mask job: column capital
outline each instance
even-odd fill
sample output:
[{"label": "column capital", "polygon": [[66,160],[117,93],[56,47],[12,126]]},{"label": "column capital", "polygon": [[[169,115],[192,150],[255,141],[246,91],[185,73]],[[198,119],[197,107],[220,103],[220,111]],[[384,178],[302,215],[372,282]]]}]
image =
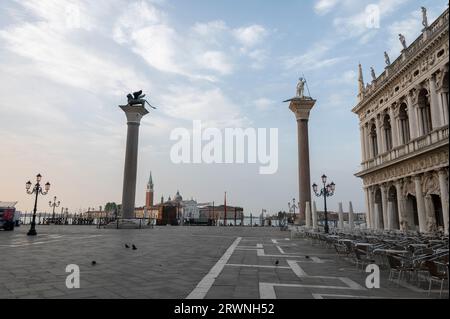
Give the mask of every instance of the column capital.
[{"label": "column capital", "polygon": [[127,119],[128,123],[139,124],[143,116],[144,116],[150,112],[142,105],[136,105],[132,106],[128,105],[119,105],[120,108],[125,112]]},{"label": "column capital", "polygon": [[301,98],[296,97],[289,100],[283,101],[286,102],[290,102],[289,107],[290,110],[295,114],[297,121],[304,120],[308,120],[309,118],[310,112],[311,110],[314,106],[316,102],[314,99],[305,97]]},{"label": "column capital", "polygon": [[448,168],[443,167],[439,169],[437,169],[437,171],[439,176],[446,176],[448,173]]}]

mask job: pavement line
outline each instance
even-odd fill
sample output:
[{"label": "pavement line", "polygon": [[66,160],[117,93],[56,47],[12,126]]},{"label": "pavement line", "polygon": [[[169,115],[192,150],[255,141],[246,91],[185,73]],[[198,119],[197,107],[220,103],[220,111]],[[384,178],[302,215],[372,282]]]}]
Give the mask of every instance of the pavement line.
[{"label": "pavement line", "polygon": [[231,245],[224,254],[218,261],[211,269],[207,275],[200,281],[194,289],[185,299],[203,299],[206,295],[216,279],[220,274],[226,264],[236,248],[239,244],[243,237],[238,237]]},{"label": "pavement line", "polygon": [[227,264],[224,266],[241,267],[246,267],[263,268],[274,268],[287,269],[291,269],[290,267],[286,266],[280,266],[262,265],[258,265],[240,264]]},{"label": "pavement line", "polygon": [[275,285],[277,287],[284,287],[307,288],[326,289],[353,290],[361,290],[356,288],[348,287],[337,286],[315,285],[290,284],[270,283],[266,283],[260,282],[259,285],[260,295],[260,299],[276,299],[275,289]]},{"label": "pavement line", "polygon": [[[369,296],[353,295],[332,294],[321,294],[313,293],[312,295],[314,299],[324,299],[324,297],[346,298],[367,299],[385,299],[386,297]],[[387,298],[390,299],[397,299],[396,297],[394,298]]]},{"label": "pavement line", "polygon": [[101,237],[104,235],[88,235],[90,236],[78,237],[67,237],[59,239],[52,239],[41,241],[31,241],[26,243],[20,244],[18,244],[0,245],[0,247],[6,247],[15,248],[28,246],[35,245],[39,245],[46,244],[63,241],[74,239],[87,239],[99,237]]},{"label": "pavement line", "polygon": [[[265,257],[284,258],[306,258],[306,255],[292,255],[288,254],[282,255],[269,255],[265,254],[264,249],[256,249],[258,258],[259,257]],[[311,257],[308,259],[315,263],[323,263],[325,262],[318,257]],[[315,254],[318,255],[325,256],[329,256],[329,254]]]}]

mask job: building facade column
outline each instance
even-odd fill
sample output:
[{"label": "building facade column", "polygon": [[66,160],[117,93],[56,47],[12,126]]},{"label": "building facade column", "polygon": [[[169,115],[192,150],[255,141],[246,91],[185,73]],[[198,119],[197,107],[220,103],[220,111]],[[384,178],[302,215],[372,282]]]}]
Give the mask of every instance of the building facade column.
[{"label": "building facade column", "polygon": [[407,230],[405,226],[407,222],[407,219],[405,215],[405,199],[402,192],[402,187],[403,181],[401,180],[397,180],[396,182],[395,180],[395,184],[397,199],[397,208],[398,214],[399,226],[400,230],[405,231]]},{"label": "building facade column", "polygon": [[419,222],[419,231],[424,233],[427,232],[427,222],[424,197],[422,190],[422,185],[421,183],[422,179],[420,175],[415,175],[414,178],[417,207]]},{"label": "building facade column", "polygon": [[366,198],[365,197],[366,203],[366,226],[367,228],[371,228],[372,222],[371,224],[370,217],[370,212],[369,195],[369,188],[365,187],[364,189],[364,193]]},{"label": "building facade column", "polygon": [[437,90],[436,85],[436,77],[433,73],[430,78],[429,80],[430,98],[431,120],[433,129],[441,127],[443,125],[442,122],[439,102]]},{"label": "building facade column", "polygon": [[369,202],[369,218],[371,229],[376,229],[376,224],[375,207],[373,199],[374,199],[373,193],[371,187],[368,188]]},{"label": "building facade column", "polygon": [[389,114],[391,122],[392,142],[392,144],[393,148],[394,148],[400,145],[399,140],[400,142],[399,135],[399,129],[398,120],[395,116],[395,113],[392,105],[389,109]]},{"label": "building facade column", "polygon": [[388,218],[387,227],[384,228],[390,230],[394,229],[394,213],[395,215],[394,209],[394,205],[393,201],[389,200],[388,201],[387,206],[388,214]]},{"label": "building facade column", "polygon": [[442,169],[438,171],[439,180],[440,192],[441,202],[443,215],[445,234],[449,235],[449,199],[448,178],[448,172],[446,169]]},{"label": "building facade column", "polygon": [[367,158],[366,157],[366,153],[365,136],[365,128],[364,126],[360,126],[360,131],[361,149],[361,161],[364,162],[365,162]]},{"label": "building facade column", "polygon": [[418,134],[419,132],[419,128],[417,114],[417,106],[414,102],[414,100],[411,92],[406,96],[407,100],[408,118],[410,130],[410,135],[411,139],[414,139],[420,136]]},{"label": "building facade column", "polygon": [[377,135],[378,151],[378,155],[379,155],[385,152],[384,141],[384,132],[382,122],[379,117],[376,120]]},{"label": "building facade column", "polygon": [[374,203],[374,215],[375,223],[374,221],[375,227],[373,228],[377,230],[381,229],[380,218],[381,214],[381,208],[379,203]]},{"label": "building facade column", "polygon": [[386,230],[388,229],[388,201],[387,188],[385,184],[381,184],[380,187],[382,199],[382,215],[383,223],[382,228]]},{"label": "building facade column", "polygon": [[438,97],[440,108],[442,111],[442,115],[443,125],[448,125],[449,123],[449,103],[448,105],[449,93],[447,89],[447,91],[444,89],[442,89],[438,91]]}]

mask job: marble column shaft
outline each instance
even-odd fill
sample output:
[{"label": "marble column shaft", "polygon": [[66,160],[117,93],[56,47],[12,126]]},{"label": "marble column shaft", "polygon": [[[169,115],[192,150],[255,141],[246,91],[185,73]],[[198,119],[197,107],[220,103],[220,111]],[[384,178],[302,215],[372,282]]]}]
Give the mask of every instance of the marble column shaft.
[{"label": "marble column shaft", "polygon": [[419,221],[419,231],[422,232],[426,232],[427,230],[427,222],[424,197],[422,190],[421,179],[420,175],[416,175],[418,176],[414,176],[415,189],[416,195],[417,206]]}]

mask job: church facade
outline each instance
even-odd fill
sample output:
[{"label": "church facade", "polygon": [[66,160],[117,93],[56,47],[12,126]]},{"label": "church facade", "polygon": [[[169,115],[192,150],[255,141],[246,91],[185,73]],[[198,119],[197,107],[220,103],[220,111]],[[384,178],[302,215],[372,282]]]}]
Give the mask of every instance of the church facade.
[{"label": "church facade", "polygon": [[377,77],[372,68],[372,82],[364,86],[361,64],[359,68],[359,85],[358,104],[351,110],[359,116],[361,138],[362,168],[355,176],[362,178],[365,192],[367,226],[373,229],[430,232],[441,230],[448,234],[449,230],[448,194],[449,140],[449,85],[448,81],[449,59],[449,13],[448,8],[429,26],[424,16],[424,28],[421,35],[408,46],[404,36],[399,34],[403,49],[399,57],[391,63],[385,52],[386,67],[383,73]]}]

